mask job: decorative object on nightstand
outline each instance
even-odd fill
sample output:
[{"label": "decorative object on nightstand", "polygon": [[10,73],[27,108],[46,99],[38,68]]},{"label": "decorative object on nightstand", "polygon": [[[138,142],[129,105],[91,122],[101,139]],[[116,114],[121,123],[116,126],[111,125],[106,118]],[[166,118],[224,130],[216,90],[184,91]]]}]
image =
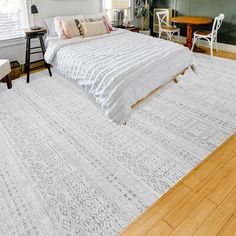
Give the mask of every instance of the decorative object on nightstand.
[{"label": "decorative object on nightstand", "polygon": [[[42,53],[44,58],[45,51],[46,51],[43,38],[47,31],[45,28],[42,27],[38,30],[24,29],[26,36],[25,35],[26,41],[26,48],[25,67],[25,71],[27,74],[27,83],[29,83],[30,79],[30,55],[35,54]],[[36,39],[34,38],[38,38],[40,43],[40,46],[35,47],[31,47],[31,39]],[[50,65],[46,63],[46,62],[43,57],[43,59],[45,64],[45,66],[48,70],[50,76],[52,76]],[[40,49],[42,50],[30,52],[32,51],[30,50],[34,50],[36,49]]]},{"label": "decorative object on nightstand", "polygon": [[115,27],[122,27],[123,25],[123,23],[125,12],[126,11],[130,8],[130,1],[128,0],[110,0],[112,1],[107,1],[108,6],[107,4],[106,8],[107,10],[111,10],[112,12],[112,25]]},{"label": "decorative object on nightstand", "polygon": [[126,16],[123,21],[123,27],[128,28],[130,23],[129,22]]},{"label": "decorative object on nightstand", "polygon": [[10,79],[9,75],[11,71],[11,69],[10,62],[7,60],[0,60],[0,82],[6,82],[7,84],[8,89],[11,89],[12,87],[11,79]]},{"label": "decorative object on nightstand", "polygon": [[38,14],[38,10],[36,5],[32,3],[32,0],[31,3],[31,13],[33,20],[33,26],[29,28],[32,30],[38,30],[41,28],[38,26],[36,26],[35,14]]}]

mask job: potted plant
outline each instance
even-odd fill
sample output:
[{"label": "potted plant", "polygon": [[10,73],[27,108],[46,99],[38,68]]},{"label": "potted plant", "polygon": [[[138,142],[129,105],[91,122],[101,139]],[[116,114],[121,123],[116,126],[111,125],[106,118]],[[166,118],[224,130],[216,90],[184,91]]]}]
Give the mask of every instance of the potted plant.
[{"label": "potted plant", "polygon": [[147,34],[151,34],[150,33],[148,22],[148,18],[150,13],[151,15],[150,8],[151,3],[152,5],[152,0],[137,0],[136,3],[135,10],[135,14],[138,19],[141,19],[141,26],[140,24],[141,33]]}]

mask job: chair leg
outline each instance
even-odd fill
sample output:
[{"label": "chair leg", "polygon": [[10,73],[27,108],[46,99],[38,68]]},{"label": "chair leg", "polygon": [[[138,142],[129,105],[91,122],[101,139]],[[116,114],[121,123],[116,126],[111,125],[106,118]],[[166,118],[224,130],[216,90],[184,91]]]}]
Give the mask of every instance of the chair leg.
[{"label": "chair leg", "polygon": [[180,29],[178,32],[178,41],[180,44]]},{"label": "chair leg", "polygon": [[191,51],[193,51],[195,44],[197,40],[197,39],[198,38],[194,37],[192,45]]},{"label": "chair leg", "polygon": [[218,46],[217,42],[217,38],[216,36],[215,42],[215,46],[217,53],[218,51]]},{"label": "chair leg", "polygon": [[26,62],[25,62],[27,77],[27,83],[31,82],[30,81],[30,57],[31,43],[31,39],[29,38],[27,38],[26,49]]},{"label": "chair leg", "polygon": [[8,89],[11,89],[12,87],[12,83],[10,78],[8,74],[6,77],[6,81]]},{"label": "chair leg", "polygon": [[212,41],[208,44],[210,44],[210,49],[211,55],[213,58],[213,42]]}]

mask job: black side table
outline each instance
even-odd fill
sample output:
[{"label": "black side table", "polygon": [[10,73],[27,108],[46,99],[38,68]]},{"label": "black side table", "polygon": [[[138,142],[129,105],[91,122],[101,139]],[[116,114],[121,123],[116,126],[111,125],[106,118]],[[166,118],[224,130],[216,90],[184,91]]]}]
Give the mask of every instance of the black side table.
[{"label": "black side table", "polygon": [[[44,55],[46,50],[45,47],[43,38],[47,31],[46,29],[42,27],[38,30],[24,29],[24,31],[26,35],[25,37],[26,41],[26,47],[25,66],[25,71],[27,74],[27,83],[29,83],[30,79],[30,55],[34,54],[41,53],[43,54],[43,58],[45,65],[45,66],[48,70],[50,76],[52,76],[52,71],[51,73],[50,65],[46,63],[46,62],[44,59]],[[36,47],[31,47],[31,39],[35,39],[33,38],[38,38],[40,43],[40,46]],[[33,49],[40,49],[42,50],[30,52],[32,51],[30,50],[35,50]]]}]

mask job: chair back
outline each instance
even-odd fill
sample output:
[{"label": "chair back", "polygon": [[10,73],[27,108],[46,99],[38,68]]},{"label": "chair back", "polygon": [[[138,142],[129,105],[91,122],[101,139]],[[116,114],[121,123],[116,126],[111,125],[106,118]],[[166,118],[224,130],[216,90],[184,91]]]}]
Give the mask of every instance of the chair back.
[{"label": "chair back", "polygon": [[171,26],[168,24],[169,20],[169,11],[167,10],[163,10],[161,11],[157,11],[156,13],[158,20],[159,29],[162,29],[162,25]]},{"label": "chair back", "polygon": [[219,29],[220,28],[225,17],[224,14],[220,14],[219,16],[215,17],[212,29],[212,36],[215,37],[216,37]]}]

